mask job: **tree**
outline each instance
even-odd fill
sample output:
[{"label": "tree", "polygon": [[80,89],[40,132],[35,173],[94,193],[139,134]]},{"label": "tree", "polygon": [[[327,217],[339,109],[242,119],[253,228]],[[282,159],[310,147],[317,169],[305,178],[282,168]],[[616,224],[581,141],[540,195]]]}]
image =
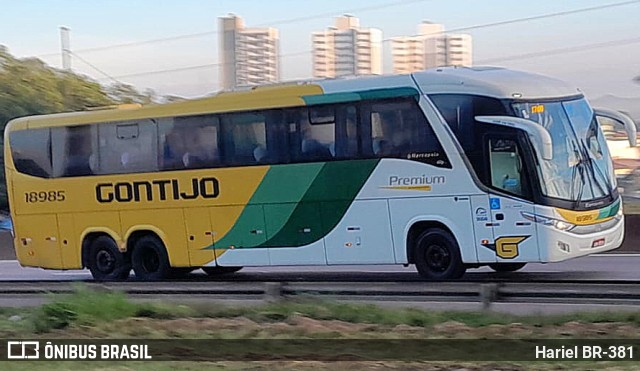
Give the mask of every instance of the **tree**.
[{"label": "tree", "polygon": [[[55,69],[34,58],[18,59],[12,56],[5,47],[0,45],[0,129],[4,131],[7,122],[14,118],[32,115],[84,110],[91,107],[111,105],[113,103],[101,86],[96,82],[86,77],[69,72]],[[8,209],[4,172],[0,170],[0,209]],[[0,166],[4,167],[3,151],[0,151]]]},{"label": "tree", "polygon": [[65,71],[61,71],[48,66],[38,59],[31,58],[21,60],[15,58],[9,54],[5,47],[0,46],[0,128],[3,129],[7,122],[13,118],[31,115],[83,110],[92,107],[114,104],[98,83],[88,78]]},{"label": "tree", "polygon": [[170,103],[179,102],[187,100],[186,98],[174,95],[165,95],[163,98],[163,102],[166,103]]},{"label": "tree", "polygon": [[117,104],[132,104],[130,103],[146,104],[157,103],[158,98],[155,92],[150,89],[146,89],[143,93],[139,92],[136,88],[131,85],[118,82],[107,87],[106,90],[108,97]]},{"label": "tree", "polygon": [[[50,67],[37,58],[18,59],[12,56],[4,46],[0,45],[0,130],[4,131],[7,122],[14,118],[32,115],[48,114],[62,112],[80,111],[95,107],[108,106],[116,104],[135,103],[146,104],[159,102],[165,100],[149,88],[142,93],[130,85],[119,82],[109,86],[105,87],[88,77]],[[7,202],[4,172],[0,168],[0,209],[7,209]],[[0,167],[4,168],[3,151],[0,151]],[[177,100],[177,97],[166,97],[167,101]]]}]

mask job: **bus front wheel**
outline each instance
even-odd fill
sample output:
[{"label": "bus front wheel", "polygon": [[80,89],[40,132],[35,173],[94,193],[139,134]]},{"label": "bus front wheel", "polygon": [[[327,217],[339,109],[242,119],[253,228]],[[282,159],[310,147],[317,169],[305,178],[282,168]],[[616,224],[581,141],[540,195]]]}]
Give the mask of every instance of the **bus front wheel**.
[{"label": "bus front wheel", "polygon": [[157,238],[153,236],[143,236],[136,241],[133,246],[132,259],[132,263],[136,278],[144,281],[164,279],[170,275],[171,269],[167,253],[163,243]]},{"label": "bus front wheel", "polygon": [[419,273],[423,278],[431,280],[437,280],[456,279],[462,277],[466,270],[461,258],[459,247],[454,237],[447,231],[437,228],[431,228],[424,231],[417,237],[414,248],[414,262]]},{"label": "bus front wheel", "polygon": [[87,265],[94,279],[98,281],[107,281],[124,280],[128,278],[131,270],[131,263],[128,256],[119,251],[117,245],[113,239],[107,236],[99,236],[92,241],[89,247],[88,261]]}]

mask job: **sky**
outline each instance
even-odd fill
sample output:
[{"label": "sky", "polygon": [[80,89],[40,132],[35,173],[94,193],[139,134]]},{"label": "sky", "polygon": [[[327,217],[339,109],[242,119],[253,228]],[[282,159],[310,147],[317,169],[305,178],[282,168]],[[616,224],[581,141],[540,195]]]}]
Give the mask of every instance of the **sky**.
[{"label": "sky", "polygon": [[[525,1],[501,0],[290,0],[83,0],[0,0],[0,42],[16,57],[37,57],[54,67],[61,67],[59,26],[67,26],[71,31],[72,69],[106,84],[115,80],[133,85],[141,90],[153,88],[158,94],[197,97],[219,90],[217,18],[232,13],[242,17],[247,27],[273,26],[279,30],[282,80],[311,78],[311,33],[332,26],[337,15],[350,14],[359,18],[361,26],[382,29],[384,39],[415,34],[419,22],[429,21],[443,24],[447,30],[471,28],[460,32],[472,35],[474,65],[495,65],[549,75],[568,81],[582,89],[590,99],[610,94],[623,97],[640,97],[640,85],[631,80],[640,73],[640,1],[604,9],[496,25],[491,24],[572,10],[625,2],[621,0],[547,0]],[[390,42],[385,42],[383,48],[385,73],[391,73]],[[161,42],[145,42],[163,38],[172,38]],[[156,73],[151,72],[173,69],[183,70]],[[130,43],[134,45],[114,47]]]}]

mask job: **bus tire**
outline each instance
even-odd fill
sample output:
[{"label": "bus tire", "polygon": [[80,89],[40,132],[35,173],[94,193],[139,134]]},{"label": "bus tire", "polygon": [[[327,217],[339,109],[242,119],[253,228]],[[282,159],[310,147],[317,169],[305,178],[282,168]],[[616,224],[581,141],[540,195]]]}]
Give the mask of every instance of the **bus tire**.
[{"label": "bus tire", "polygon": [[89,246],[88,259],[87,265],[95,281],[110,281],[125,280],[129,277],[131,269],[131,263],[128,255],[123,253],[119,250],[115,241],[110,237],[102,235],[94,239]]},{"label": "bus tire", "polygon": [[157,237],[148,235],[140,238],[133,244],[132,260],[132,264],[135,275],[137,279],[145,281],[160,280],[168,277],[171,273],[171,269],[167,253],[164,245]]},{"label": "bus tire", "polygon": [[526,266],[526,263],[496,263],[494,264],[489,264],[489,267],[493,270],[497,272],[514,272],[519,270]]},{"label": "bus tire", "polygon": [[202,269],[207,275],[212,276],[217,276],[225,274],[229,274],[234,273],[242,269],[244,267],[237,267],[239,266],[234,267],[224,266],[211,266],[209,267],[202,267]]},{"label": "bus tire", "polygon": [[429,228],[422,232],[416,240],[414,247],[414,262],[419,273],[424,278],[430,280],[435,280],[458,279],[464,275],[466,268],[462,261],[458,244],[453,236],[448,232],[439,228]]}]

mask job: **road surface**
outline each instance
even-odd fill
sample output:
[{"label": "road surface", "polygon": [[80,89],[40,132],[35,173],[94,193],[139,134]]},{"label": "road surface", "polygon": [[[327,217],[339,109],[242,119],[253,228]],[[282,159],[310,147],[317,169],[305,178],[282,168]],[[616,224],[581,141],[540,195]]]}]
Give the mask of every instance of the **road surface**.
[{"label": "road surface", "polygon": [[[602,255],[590,256],[559,263],[530,263],[521,271],[508,274],[497,274],[487,267],[468,270],[464,280],[485,281],[502,280],[518,282],[525,281],[588,281],[594,280],[611,281],[640,281],[640,255]],[[413,266],[405,267],[398,265],[368,265],[366,266],[308,266],[286,267],[248,267],[235,274],[212,278],[197,270],[186,278],[199,281],[214,280],[271,281],[368,281],[372,282],[415,281],[420,280]],[[22,268],[16,260],[0,261],[0,281],[24,281],[57,280],[67,281],[82,280],[90,280],[91,276],[88,270],[53,271],[36,268]]]}]

